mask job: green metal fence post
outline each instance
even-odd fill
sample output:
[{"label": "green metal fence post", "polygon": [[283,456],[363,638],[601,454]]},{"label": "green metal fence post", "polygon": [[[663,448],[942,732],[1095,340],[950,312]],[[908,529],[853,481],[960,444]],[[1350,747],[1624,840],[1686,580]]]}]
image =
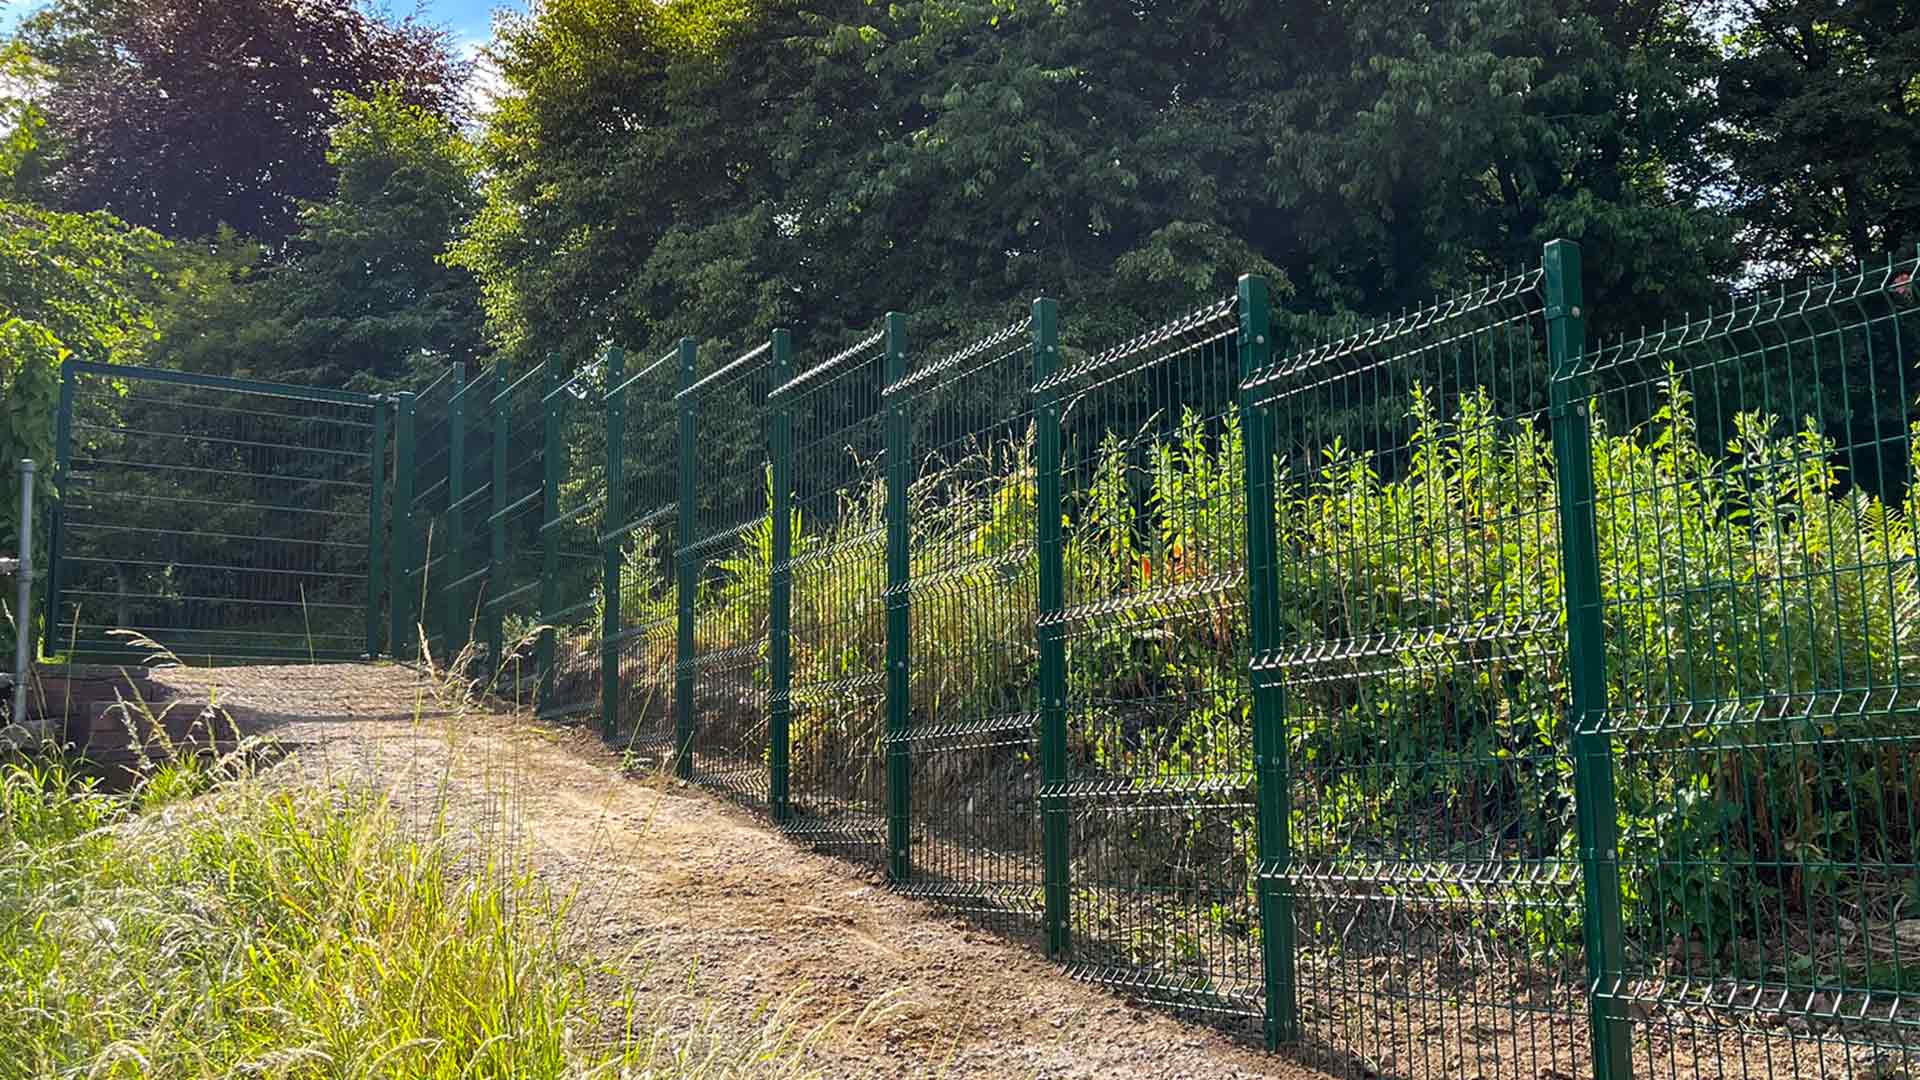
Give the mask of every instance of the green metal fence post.
[{"label": "green metal fence post", "polygon": [[[1270,1049],[1298,1037],[1295,924],[1291,893],[1281,884],[1291,861],[1290,776],[1284,687],[1252,676],[1251,691],[1256,797],[1257,897],[1262,929],[1262,961],[1265,996],[1264,1036]],[[1238,288],[1240,394],[1237,408],[1243,436],[1246,501],[1245,537],[1251,655],[1258,656],[1279,646],[1279,586],[1275,530],[1275,484],[1272,433],[1246,384],[1270,365],[1273,349],[1270,289],[1265,278],[1249,275],[1241,277]]]},{"label": "green metal fence post", "polygon": [[[769,809],[776,821],[786,821],[790,815],[791,624],[791,515],[793,451],[792,412],[785,397],[775,404],[770,431],[772,545],[769,591]],[[792,375],[792,350],[789,330],[775,329],[771,338],[772,386],[781,387]]]},{"label": "green metal fence post", "polygon": [[370,660],[380,654],[380,607],[383,583],[383,543],[386,466],[385,454],[386,430],[386,402],[377,402],[372,408],[370,467],[371,478],[365,612],[366,655]]},{"label": "green metal fence post", "polygon": [[42,655],[51,655],[59,649],[57,619],[63,600],[62,558],[65,504],[68,496],[71,468],[71,441],[76,372],[74,359],[62,363],[62,377],[55,433],[55,464],[50,493],[50,512],[48,538],[48,582],[42,631]]},{"label": "green metal fence post", "polygon": [[465,534],[463,501],[466,495],[465,436],[466,395],[469,384],[465,362],[456,362],[453,366],[453,384],[449,402],[447,426],[448,448],[448,486],[445,546],[446,572],[442,575],[443,585],[441,591],[443,632],[442,637],[449,661],[460,652],[469,635],[464,630],[468,619],[461,598],[464,588],[452,587],[465,577],[463,550]]},{"label": "green metal fence post", "polygon": [[412,391],[396,393],[394,407],[395,455],[390,579],[389,632],[391,654],[397,659],[411,654],[417,640],[413,603],[414,591],[407,575],[416,562],[416,542],[412,510],[415,492],[415,432],[416,398]]},{"label": "green metal fence post", "polygon": [[543,512],[541,522],[542,562],[540,589],[540,615],[542,626],[538,640],[536,656],[537,689],[536,696],[537,710],[544,713],[550,706],[555,684],[556,630],[552,623],[559,610],[559,534],[555,524],[559,514],[559,489],[563,454],[559,388],[562,382],[559,355],[549,353],[545,361],[542,398],[543,426],[542,464]]},{"label": "green metal fence post", "polygon": [[[490,602],[510,589],[507,539],[506,510],[509,504],[508,466],[511,403],[505,395],[507,381],[495,378],[495,395],[491,403],[491,494],[489,524],[489,565]],[[504,666],[504,615],[501,603],[489,602],[486,606],[486,625],[489,671],[488,686],[495,686]]]},{"label": "green metal fence post", "polygon": [[[886,395],[884,410],[886,509],[886,634],[887,684],[888,874],[896,884],[910,879],[910,840],[911,766],[908,743],[910,678],[910,586],[908,486],[910,481],[909,432],[904,407],[895,395]],[[885,320],[885,384],[890,387],[906,377],[907,365],[905,315],[889,311]]]},{"label": "green metal fence post", "polygon": [[620,675],[616,640],[620,632],[622,620],[620,592],[623,540],[614,533],[625,523],[624,431],[625,427],[623,392],[618,390],[624,380],[625,354],[618,346],[608,348],[605,358],[607,392],[604,411],[606,460],[605,464],[606,492],[601,530],[603,562],[601,644],[601,721],[603,738],[611,743],[618,735]]},{"label": "green metal fence post", "polygon": [[1608,981],[1618,979],[1624,967],[1616,808],[1611,737],[1604,729],[1607,704],[1604,625],[1602,619],[1588,394],[1579,367],[1585,347],[1582,273],[1579,247],[1570,241],[1557,240],[1546,245],[1543,258],[1548,343],[1552,373],[1552,432],[1557,473],[1569,652],[1570,708],[1568,728],[1573,738],[1577,829],[1584,883],[1584,940],[1587,957],[1594,1076],[1599,1080],[1628,1080],[1631,1076],[1631,1026],[1614,999]]},{"label": "green metal fence post", "polygon": [[[1063,957],[1070,949],[1070,867],[1066,785],[1068,781],[1065,704],[1066,689],[1064,628],[1059,618],[1064,607],[1063,516],[1061,485],[1061,419],[1057,389],[1036,400],[1036,491],[1038,586],[1036,622],[1038,653],[1038,706],[1042,780],[1040,805],[1043,817],[1043,895],[1048,956]],[[1046,382],[1059,367],[1058,301],[1043,297],[1034,302],[1032,317],[1033,376],[1036,387]]]},{"label": "green metal fence post", "polygon": [[684,393],[696,382],[697,352],[693,338],[682,338],[679,343],[680,373],[678,403],[678,474],[676,548],[676,581],[677,609],[675,687],[675,770],[678,777],[689,780],[692,775],[692,743],[694,735],[695,634],[694,603],[697,582],[691,547],[695,531],[695,474],[697,450],[697,416],[693,394]]}]

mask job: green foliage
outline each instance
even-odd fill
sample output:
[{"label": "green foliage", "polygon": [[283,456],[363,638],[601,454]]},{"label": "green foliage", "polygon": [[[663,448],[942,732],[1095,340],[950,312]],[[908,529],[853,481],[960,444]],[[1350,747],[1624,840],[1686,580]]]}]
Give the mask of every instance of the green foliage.
[{"label": "green foliage", "polygon": [[657,1028],[616,972],[599,970],[568,950],[567,902],[539,884],[509,851],[473,846],[442,825],[420,832],[372,792],[275,785],[186,762],[156,776],[131,795],[103,795],[59,766],[0,766],[0,1076],[209,1077],[258,1072],[291,1077],[556,1077],[589,1074],[687,1077],[791,1074],[798,1044],[776,1020],[760,1040],[722,1046],[701,1028]]}]

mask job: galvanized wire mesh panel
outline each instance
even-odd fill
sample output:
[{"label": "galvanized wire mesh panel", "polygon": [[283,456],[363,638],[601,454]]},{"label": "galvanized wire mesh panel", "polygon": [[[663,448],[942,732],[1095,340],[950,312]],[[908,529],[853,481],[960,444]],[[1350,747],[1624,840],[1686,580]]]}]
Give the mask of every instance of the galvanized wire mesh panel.
[{"label": "galvanized wire mesh panel", "polygon": [[1060,402],[1062,434],[1064,608],[1040,616],[1063,627],[1066,638],[1067,775],[1060,793],[1069,801],[1072,896],[1071,972],[1148,999],[1200,1010],[1257,1016],[1261,1011],[1252,894],[1252,772],[1246,665],[1244,514],[1240,430],[1233,411],[1238,385],[1235,302],[1229,299],[1064,367],[1036,389]]},{"label": "galvanized wire mesh panel", "polygon": [[1606,708],[1593,717],[1596,733],[1611,739],[1619,818],[1620,967],[1601,978],[1600,1001],[1635,1019],[1637,1064],[1653,1075],[1899,1076],[1920,1066],[1920,659],[1912,634],[1920,599],[1915,559],[1914,438],[1920,431],[1920,309],[1912,292],[1914,258],[1749,299],[1642,338],[1593,349],[1568,378],[1593,416],[1594,504],[1606,639]]},{"label": "galvanized wire mesh panel", "polygon": [[886,499],[882,413],[886,358],[883,335],[876,333],[797,375],[777,392],[773,403],[792,417],[792,555],[786,568],[791,580],[790,812],[783,826],[790,834],[851,859],[881,865],[886,861]]},{"label": "galvanized wire mesh panel", "polygon": [[598,362],[578,369],[543,395],[548,424],[558,425],[559,445],[543,444],[542,464],[557,485],[557,511],[541,524],[542,572],[548,592],[540,616],[552,634],[551,672],[543,672],[548,688],[540,703],[539,718],[584,722],[598,714],[600,706],[600,585],[601,552],[598,538],[605,495],[603,483],[580,482],[600,472],[587,449],[599,443],[585,434],[601,425],[605,388]]},{"label": "galvanized wire mesh panel", "polygon": [[1587,1069],[1588,1031],[1582,998],[1581,867],[1575,842],[1572,746],[1565,727],[1564,612],[1540,271],[1485,287],[1279,360],[1248,380],[1276,459],[1273,528],[1280,641],[1251,660],[1256,680],[1281,689],[1291,771],[1292,864],[1266,869],[1293,904],[1302,1035],[1342,1063],[1387,1074],[1528,1077]]},{"label": "galvanized wire mesh panel", "polygon": [[75,362],[66,368],[54,570],[49,586],[50,650],[77,659],[140,663],[156,651],[122,633],[140,634],[190,664],[359,658],[366,651],[371,494],[374,454],[373,398],[350,393]]},{"label": "galvanized wire mesh panel", "polygon": [[913,424],[913,481],[910,488],[910,717],[904,740],[911,763],[910,877],[896,885],[905,893],[933,898],[988,921],[1037,927],[1043,908],[1038,794],[1040,783],[1034,628],[1037,601],[1031,323],[1022,320],[918,368],[886,392]]},{"label": "galvanized wire mesh panel", "polygon": [[623,745],[647,763],[657,764],[670,758],[673,747],[677,602],[674,564],[677,499],[674,469],[669,468],[672,427],[665,422],[679,373],[677,352],[669,352],[625,376],[608,394],[622,402],[622,520],[607,522],[607,537],[620,544],[620,630],[615,645],[620,676],[615,733]]},{"label": "galvanized wire mesh panel", "polygon": [[764,806],[768,797],[768,674],[766,665],[772,548],[766,400],[770,385],[771,345],[763,345],[727,362],[679,394],[684,406],[695,412],[699,425],[694,457],[695,495],[692,530],[680,554],[691,561],[695,586],[693,651],[681,661],[691,667],[691,700],[696,720],[691,743],[692,779],[735,797]]}]

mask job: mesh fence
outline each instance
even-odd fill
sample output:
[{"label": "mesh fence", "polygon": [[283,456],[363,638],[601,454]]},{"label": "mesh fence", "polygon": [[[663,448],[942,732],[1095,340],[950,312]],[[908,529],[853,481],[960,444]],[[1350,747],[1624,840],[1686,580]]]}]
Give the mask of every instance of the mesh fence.
[{"label": "mesh fence", "polygon": [[49,587],[48,650],[76,660],[140,663],[163,647],[187,663],[219,663],[357,658],[368,652],[373,490],[379,452],[375,402],[364,395],[75,362],[65,367]]},{"label": "mesh fence", "polygon": [[[847,346],[797,360],[785,334],[699,370],[694,342],[632,367],[620,353],[505,379],[443,380],[402,405],[413,470],[393,480],[395,581],[430,578],[426,611],[437,650],[458,634],[444,597],[464,587],[494,656],[512,659],[516,629],[549,626],[530,663],[546,716],[599,724],[632,753],[764,810],[792,836],[878,869],[896,889],[1036,937],[1077,976],[1299,1047],[1319,1068],[1366,1076],[1901,1075],[1916,1063],[1920,949],[1920,741],[1908,625],[1920,607],[1910,500],[1916,427],[1914,259],[1757,298],[1635,340],[1587,347],[1577,248],[1553,244],[1537,270],[1474,287],[1407,315],[1282,348],[1264,282],[1114,344],[1064,338],[1054,304],[959,348],[910,361],[903,316]],[[465,535],[455,557],[423,540],[428,528]]]}]

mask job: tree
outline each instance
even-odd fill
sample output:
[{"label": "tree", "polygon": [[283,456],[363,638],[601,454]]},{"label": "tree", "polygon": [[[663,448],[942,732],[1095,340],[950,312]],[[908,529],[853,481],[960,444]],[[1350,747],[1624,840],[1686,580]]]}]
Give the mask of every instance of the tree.
[{"label": "tree", "polygon": [[338,92],[362,93],[380,84],[397,83],[405,100],[448,117],[456,112],[466,66],[450,55],[447,34],[410,18],[396,22],[368,13],[359,0],[60,0],[25,22],[19,39],[48,70],[36,100],[54,140],[44,197],[55,206],[82,210],[101,209],[173,237],[209,236],[222,224],[272,244],[295,229],[298,200],[324,197],[333,184],[325,156]]},{"label": "tree", "polygon": [[1920,242],[1920,164],[1912,149],[1920,140],[1920,5],[1910,0],[1747,0],[1737,6],[1738,28],[1731,36],[1718,78],[1722,120],[1716,147],[1732,166],[1733,203],[1752,240],[1755,258],[1769,264],[1800,264],[1810,253],[1838,261],[1863,261]]},{"label": "tree", "polygon": [[1123,5],[1083,2],[777,0],[751,5],[635,0],[555,0],[504,26],[497,47],[508,90],[488,126],[489,203],[458,256],[481,275],[499,342],[523,361],[552,346],[583,353],[596,341],[721,335],[724,349],[786,322],[827,348],[893,308],[911,311],[923,347],[1008,316],[1039,291],[1061,296],[1082,345],[1095,345],[1227,288],[1240,271],[1264,271],[1292,285],[1289,309],[1323,315],[1391,310],[1477,277],[1536,264],[1541,242],[1564,233],[1588,245],[1596,313],[1631,295],[1658,312],[1701,298],[1731,263],[1725,221],[1700,207],[1691,175],[1672,166],[1694,151],[1705,116],[1697,87],[1711,55],[1676,4],[1658,0],[1592,7],[1560,0],[1466,0],[1409,13],[1403,4],[1157,0]]},{"label": "tree", "polygon": [[200,281],[185,283],[158,315],[160,341],[149,351],[150,361],[181,369],[239,374],[315,385],[372,388],[393,384],[418,366],[477,359],[483,335],[478,289],[469,270],[447,265],[441,257],[479,205],[472,150],[454,127],[434,111],[405,101],[403,88],[389,84],[365,98],[341,95],[326,161],[338,177],[332,198],[301,206],[300,225],[277,262],[262,266],[242,239],[229,235],[210,249],[225,256],[199,266]]}]

